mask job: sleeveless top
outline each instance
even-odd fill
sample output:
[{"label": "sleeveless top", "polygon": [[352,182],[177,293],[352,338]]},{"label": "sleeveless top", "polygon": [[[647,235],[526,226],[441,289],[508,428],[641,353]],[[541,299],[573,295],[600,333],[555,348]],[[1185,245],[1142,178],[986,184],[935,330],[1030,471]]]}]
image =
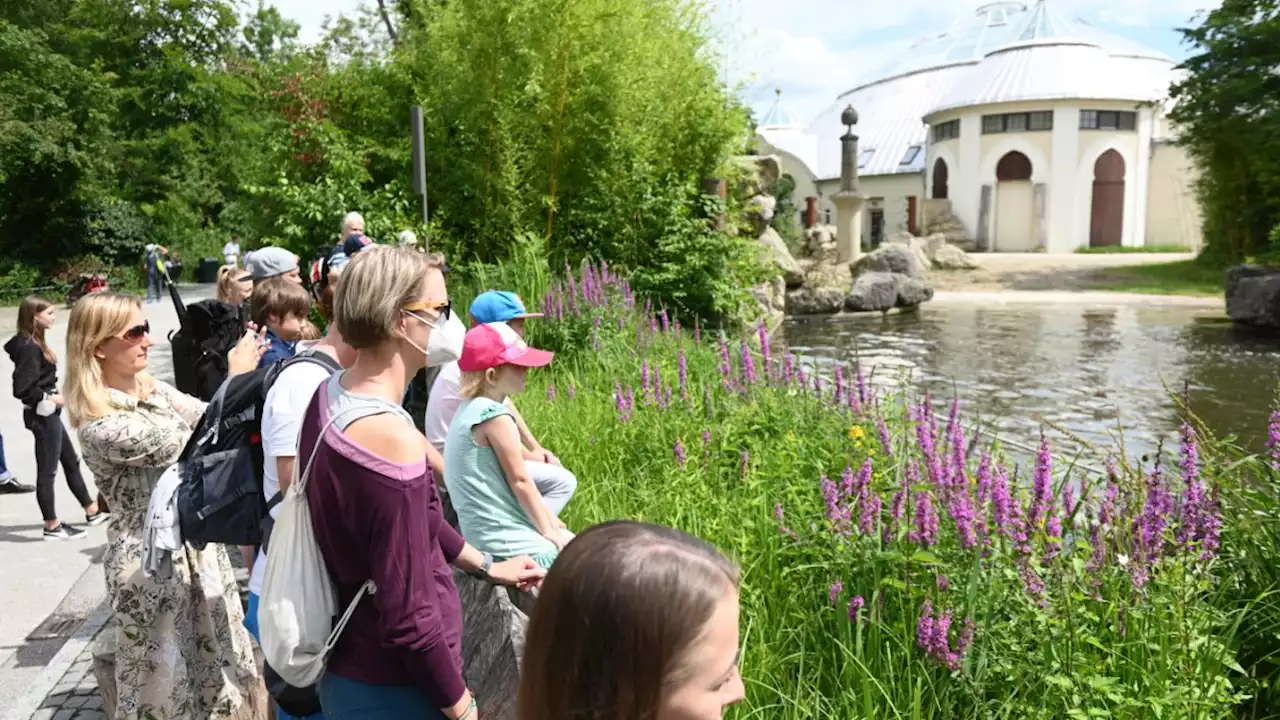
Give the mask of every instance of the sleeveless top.
[{"label": "sleeveless top", "polygon": [[497,456],[492,448],[477,445],[474,440],[474,426],[510,413],[506,405],[484,397],[463,400],[450,426],[444,451],[445,483],[449,497],[458,516],[459,530],[471,545],[500,559],[524,555],[532,556],[542,564],[541,558],[553,559],[558,553],[554,544],[539,533],[510,488]]}]

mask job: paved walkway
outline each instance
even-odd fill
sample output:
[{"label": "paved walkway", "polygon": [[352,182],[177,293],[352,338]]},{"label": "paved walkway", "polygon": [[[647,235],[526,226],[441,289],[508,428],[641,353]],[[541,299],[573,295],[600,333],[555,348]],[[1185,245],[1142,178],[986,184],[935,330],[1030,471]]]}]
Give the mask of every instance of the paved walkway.
[{"label": "paved walkway", "polygon": [[1187,261],[1195,258],[1193,253],[1113,253],[1091,254],[999,253],[970,253],[969,257],[978,267],[972,270],[931,272],[929,279],[938,292],[984,292],[988,293],[1016,291],[1035,293],[1105,290],[1108,286],[1107,273],[1109,269]]},{"label": "paved walkway", "polygon": [[[0,496],[0,608],[5,609],[0,615],[0,718],[10,720],[18,700],[36,692],[44,683],[46,692],[62,681],[62,675],[46,677],[54,668],[50,665],[106,595],[100,560],[106,537],[105,527],[89,528],[85,539],[53,542],[42,540],[42,525],[34,494]],[[21,407],[12,396],[11,382],[13,366],[7,354],[0,353],[0,432],[5,442],[5,454],[9,469],[25,483],[35,484],[35,466],[31,433],[23,427]],[[178,327],[174,305],[166,301],[145,307],[155,343],[150,358],[151,371],[160,379],[172,379],[172,362],[167,335]],[[72,524],[83,523],[83,513],[60,475],[56,483],[56,502],[61,519]],[[67,309],[60,309],[57,325],[49,333],[50,344],[59,354],[59,376],[64,379]],[[10,337],[16,324],[16,308],[0,308],[0,344]],[[191,286],[182,293],[188,302],[211,296],[212,286]],[[97,495],[90,472],[84,470],[91,494]],[[65,700],[74,704],[74,692]],[[81,710],[66,705],[62,710]]]}]

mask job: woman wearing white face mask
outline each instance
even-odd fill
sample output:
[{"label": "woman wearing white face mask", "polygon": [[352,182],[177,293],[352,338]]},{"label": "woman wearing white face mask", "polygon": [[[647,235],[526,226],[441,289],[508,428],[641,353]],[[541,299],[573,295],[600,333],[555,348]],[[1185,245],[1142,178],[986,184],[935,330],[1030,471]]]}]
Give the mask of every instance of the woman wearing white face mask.
[{"label": "woman wearing white face mask", "polygon": [[424,459],[434,451],[399,404],[409,380],[427,364],[455,360],[462,350],[440,269],[427,256],[407,249],[373,246],[362,250],[344,269],[333,304],[337,330],[358,355],[350,368],[325,382],[311,402],[301,425],[297,458],[310,468],[305,490],[316,541],[335,586],[339,605],[346,608],[369,579],[378,590],[358,604],[332,653],[318,689],[326,720],[416,717],[476,720],[476,705],[462,677],[460,643],[462,620],[460,602],[449,565],[503,584],[527,587],[537,583],[544,572],[527,556],[498,562],[466,543],[444,520],[440,499]]},{"label": "woman wearing white face mask", "polygon": [[500,558],[529,554],[543,568],[549,568],[572,536],[544,501],[525,462],[519,430],[506,400],[524,390],[529,369],[549,365],[554,354],[529,347],[505,322],[478,325],[467,333],[459,366],[461,370],[460,395],[464,398],[451,423],[445,446],[445,483],[464,536],[479,549]]}]

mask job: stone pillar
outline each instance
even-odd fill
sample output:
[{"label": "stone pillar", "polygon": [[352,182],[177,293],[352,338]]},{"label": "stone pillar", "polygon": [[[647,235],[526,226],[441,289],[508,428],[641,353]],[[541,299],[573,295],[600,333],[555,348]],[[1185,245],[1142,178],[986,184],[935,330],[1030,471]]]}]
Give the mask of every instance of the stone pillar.
[{"label": "stone pillar", "polygon": [[850,104],[842,113],[841,120],[846,126],[846,132],[841,138],[842,157],[841,162],[841,189],[831,197],[837,209],[837,262],[844,264],[856,262],[861,255],[862,211],[867,199],[858,191],[858,137],[851,128],[858,122],[857,112]]},{"label": "stone pillar", "polygon": [[832,198],[837,210],[836,219],[837,262],[843,264],[854,263],[861,257],[863,221],[863,210],[867,200],[866,196],[841,191],[835,194]]}]

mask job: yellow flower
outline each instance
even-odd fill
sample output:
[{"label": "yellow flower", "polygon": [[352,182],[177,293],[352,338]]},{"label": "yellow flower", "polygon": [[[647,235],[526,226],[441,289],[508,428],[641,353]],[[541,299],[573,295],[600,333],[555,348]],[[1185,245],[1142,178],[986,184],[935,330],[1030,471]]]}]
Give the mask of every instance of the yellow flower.
[{"label": "yellow flower", "polygon": [[854,441],[860,441],[865,437],[865,433],[861,427],[855,425],[850,427],[848,434],[849,438]]}]

